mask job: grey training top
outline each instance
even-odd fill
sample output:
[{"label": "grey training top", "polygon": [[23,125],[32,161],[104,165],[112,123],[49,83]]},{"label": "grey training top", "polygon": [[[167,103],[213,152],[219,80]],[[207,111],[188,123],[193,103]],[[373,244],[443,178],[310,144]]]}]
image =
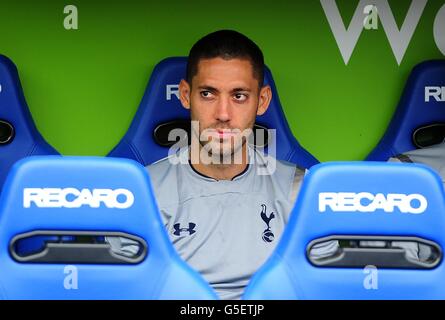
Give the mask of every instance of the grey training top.
[{"label": "grey training top", "polygon": [[183,148],[175,154],[147,167],[149,172],[160,212],[170,238],[180,256],[206,279],[222,299],[239,299],[254,272],[265,262],[277,244],[287,222],[305,172],[292,164],[269,157],[249,147],[249,164],[246,170],[231,180],[218,180],[199,174],[189,163],[188,148]]},{"label": "grey training top", "polygon": [[[147,167],[151,180],[160,212],[170,238],[181,257],[205,277],[222,299],[239,299],[251,277],[267,259],[277,244],[289,217],[300,189],[304,171],[292,164],[264,156],[259,152],[249,148],[249,165],[245,171],[231,180],[217,180],[202,175],[194,170],[188,161],[188,149],[184,148],[175,154]],[[111,250],[117,254],[131,257],[138,253],[139,245],[133,240],[120,237],[106,237],[106,241],[111,245]],[[335,254],[339,248],[338,241],[329,241],[314,246],[310,253],[313,258],[323,258]]]}]

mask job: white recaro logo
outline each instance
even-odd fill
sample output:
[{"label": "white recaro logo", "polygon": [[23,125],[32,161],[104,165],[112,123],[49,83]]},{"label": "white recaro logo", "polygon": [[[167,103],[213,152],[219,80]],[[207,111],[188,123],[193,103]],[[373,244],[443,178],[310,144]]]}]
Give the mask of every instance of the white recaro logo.
[{"label": "white recaro logo", "polygon": [[440,102],[445,102],[445,86],[440,87],[438,86],[429,86],[425,87],[425,102],[430,102],[430,98],[433,98],[435,101]]},{"label": "white recaro logo", "polygon": [[167,84],[166,87],[166,100],[168,101],[172,100],[172,96],[176,96],[176,97],[179,101],[179,84]]},{"label": "white recaro logo", "polygon": [[[74,188],[24,188],[23,193],[23,208],[30,208],[32,203],[39,208],[78,208],[84,205],[93,208],[98,208],[103,204],[108,208],[126,209],[132,206],[134,202],[134,196],[132,192],[126,189],[94,189],[90,190],[85,188],[79,191],[78,189]],[[125,201],[121,199],[125,197]]]},{"label": "white recaro logo", "polygon": [[342,192],[336,193],[327,192],[325,193],[319,193],[319,212],[325,212],[328,206],[333,212],[374,212],[379,209],[392,213],[397,207],[402,213],[421,214],[426,210],[428,203],[425,197],[420,194],[389,194],[385,195],[381,193],[375,195],[367,192],[353,193]]}]

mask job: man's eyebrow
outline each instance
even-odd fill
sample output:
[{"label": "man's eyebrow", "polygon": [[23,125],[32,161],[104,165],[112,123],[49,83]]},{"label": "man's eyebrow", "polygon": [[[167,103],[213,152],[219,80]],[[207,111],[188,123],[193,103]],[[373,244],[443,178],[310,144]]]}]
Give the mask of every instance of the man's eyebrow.
[{"label": "man's eyebrow", "polygon": [[251,92],[252,90],[248,88],[238,87],[240,88],[235,88],[230,91],[232,92]]},{"label": "man's eyebrow", "polygon": [[212,92],[219,92],[219,90],[213,87],[205,85],[201,86],[198,86],[198,89],[202,90],[206,90]]}]

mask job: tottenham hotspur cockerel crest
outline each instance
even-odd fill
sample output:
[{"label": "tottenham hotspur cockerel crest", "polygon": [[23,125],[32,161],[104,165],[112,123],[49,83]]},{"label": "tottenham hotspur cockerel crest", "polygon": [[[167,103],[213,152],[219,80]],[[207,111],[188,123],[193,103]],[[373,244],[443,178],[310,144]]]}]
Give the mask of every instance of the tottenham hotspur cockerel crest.
[{"label": "tottenham hotspur cockerel crest", "polygon": [[275,216],[273,212],[272,211],[268,217],[267,212],[267,208],[265,204],[263,204],[261,205],[262,209],[260,214],[262,219],[265,223],[267,227],[263,232],[262,237],[263,241],[269,243],[273,241],[275,237],[273,232],[271,230],[270,226],[270,222]]}]

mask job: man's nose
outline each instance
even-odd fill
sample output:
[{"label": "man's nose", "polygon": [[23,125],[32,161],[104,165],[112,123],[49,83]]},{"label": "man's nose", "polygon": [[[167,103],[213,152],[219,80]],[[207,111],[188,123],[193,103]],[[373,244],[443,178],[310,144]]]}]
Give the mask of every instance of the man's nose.
[{"label": "man's nose", "polygon": [[226,122],[230,120],[230,103],[229,98],[225,98],[225,97],[220,99],[216,107],[217,107],[216,112],[216,119],[222,122]]}]

